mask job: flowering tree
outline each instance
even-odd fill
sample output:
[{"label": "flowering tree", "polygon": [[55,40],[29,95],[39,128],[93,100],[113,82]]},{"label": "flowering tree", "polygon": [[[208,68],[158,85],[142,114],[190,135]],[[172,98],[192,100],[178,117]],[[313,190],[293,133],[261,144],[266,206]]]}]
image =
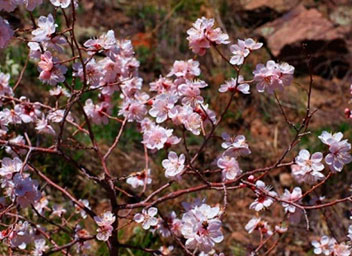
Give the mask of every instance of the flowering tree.
[{"label": "flowering tree", "polygon": [[[228,101],[222,111],[217,113],[211,109],[202,95],[202,89],[209,85],[200,78],[200,64],[196,59],[176,60],[168,73],[146,86],[138,73],[139,64],[130,41],[116,38],[112,30],[80,45],[75,34],[76,9],[80,3],[71,0],[49,0],[55,9],[55,15],[34,17],[32,11],[42,5],[43,0],[0,0],[0,10],[11,12],[18,8],[26,8],[32,20],[31,27],[14,31],[8,21],[0,17],[0,48],[5,48],[14,37],[27,44],[29,51],[27,61],[16,80],[8,74],[0,73],[0,132],[3,151],[0,171],[2,196],[0,200],[1,233],[0,237],[6,250],[17,255],[48,255],[56,253],[71,255],[94,255],[90,247],[94,243],[106,243],[111,255],[118,255],[121,248],[139,250],[146,254],[161,255],[226,255],[218,250],[224,238],[223,225],[226,221],[228,199],[234,190],[251,190],[255,199],[249,206],[253,215],[244,226],[248,233],[260,233],[260,240],[249,255],[268,255],[274,250],[283,234],[290,231],[290,224],[301,220],[310,228],[309,212],[352,200],[351,196],[333,200],[305,203],[304,199],[315,191],[331,177],[342,172],[344,166],[352,161],[351,146],[341,133],[323,132],[318,138],[328,149],[324,154],[301,149],[295,158],[289,160],[289,153],[298,148],[301,138],[309,135],[309,124],[315,112],[311,107],[312,79],[307,87],[307,99],[306,110],[299,125],[292,123],[288,118],[277,94],[291,84],[295,68],[287,63],[278,63],[272,60],[257,65],[250,80],[246,80],[241,73],[247,57],[263,45],[249,37],[230,46],[231,56],[227,57],[220,48],[231,43],[229,36],[219,28],[215,28],[214,20],[203,17],[197,20],[187,32],[190,49],[198,56],[204,56],[211,47],[233,68],[236,75],[219,87],[219,93],[228,94]],[[241,157],[250,157],[251,151],[245,136],[224,133],[219,136],[219,129],[236,96],[246,97],[255,91],[250,85],[256,85],[256,92],[274,97],[287,124],[295,133],[290,143],[278,159],[273,159],[272,165],[252,170],[241,169]],[[66,162],[78,171],[81,178],[92,183],[103,192],[108,203],[108,210],[100,211],[91,206],[88,200],[76,197],[74,192],[56,182],[56,177],[44,169],[40,156],[53,157]],[[144,169],[138,172],[116,176],[109,164],[109,157],[119,146],[128,126],[136,123],[142,137],[141,144],[144,149]],[[159,236],[169,238],[160,248],[146,248],[121,242],[118,231],[136,223]],[[18,92],[29,61],[37,65],[39,81],[50,89],[47,99],[35,102]],[[324,235],[311,243],[315,254],[345,256],[351,255],[352,225],[344,242]],[[271,187],[266,179],[273,170],[289,166],[298,185],[292,189]],[[223,200],[214,206],[202,198],[182,203],[183,210],[172,206],[171,201],[204,190],[211,190],[222,195]],[[96,140],[95,127],[105,125],[115,121],[120,127],[107,149]],[[217,137],[222,150],[215,159],[205,159],[206,165],[200,167],[197,163],[202,152],[213,145],[210,140]],[[261,211],[268,210],[275,203],[282,205],[283,218],[270,224],[260,217]],[[150,158],[158,155],[166,157],[158,163],[164,171],[167,182],[163,183],[153,178],[153,170],[150,166]],[[74,150],[99,159],[99,168],[90,169],[72,154]],[[202,141],[196,150],[191,150],[188,141],[190,135],[199,137]],[[57,26],[55,17],[60,15],[64,17],[65,25]],[[189,185],[183,181],[197,176],[197,184]],[[60,236],[68,237],[69,242],[61,243]],[[118,113],[113,113],[117,103]]]}]

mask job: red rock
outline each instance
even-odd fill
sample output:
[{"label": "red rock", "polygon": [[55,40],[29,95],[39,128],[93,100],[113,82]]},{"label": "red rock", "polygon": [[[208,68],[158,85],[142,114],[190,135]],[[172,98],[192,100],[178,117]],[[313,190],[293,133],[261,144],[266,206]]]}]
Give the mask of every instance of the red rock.
[{"label": "red rock", "polygon": [[268,46],[272,52],[274,56],[278,56],[284,46],[295,44],[299,42],[310,40],[319,40],[330,41],[344,38],[343,29],[336,27],[317,10],[313,8],[311,9],[307,9],[302,5],[298,6],[283,16],[258,28],[256,32],[265,38],[266,38]]}]

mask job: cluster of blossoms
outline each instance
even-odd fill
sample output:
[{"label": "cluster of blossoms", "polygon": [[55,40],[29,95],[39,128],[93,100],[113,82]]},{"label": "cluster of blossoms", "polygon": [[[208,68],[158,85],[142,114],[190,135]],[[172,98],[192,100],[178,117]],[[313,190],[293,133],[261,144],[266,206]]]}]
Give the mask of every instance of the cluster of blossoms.
[{"label": "cluster of blossoms", "polygon": [[262,92],[266,91],[271,94],[278,89],[283,91],[284,87],[290,85],[293,79],[294,67],[286,63],[279,64],[272,60],[269,60],[266,65],[260,64],[257,65],[255,70],[253,71],[254,79],[257,85],[256,86],[258,92]]},{"label": "cluster of blossoms", "polygon": [[351,149],[351,145],[352,144],[348,143],[347,139],[343,140],[342,141],[343,135],[341,132],[333,134],[332,134],[325,131],[319,137],[321,141],[325,144],[329,146],[329,153],[326,155],[325,160],[326,163],[329,167],[331,171],[336,172],[341,172],[344,166],[344,165],[348,164],[352,161],[352,157],[350,153]]},{"label": "cluster of blossoms", "polygon": [[239,135],[235,137],[232,137],[226,133],[222,133],[222,139],[225,141],[220,145],[226,150],[222,154],[217,161],[217,165],[222,171],[222,177],[224,181],[229,180],[233,180],[242,173],[242,171],[239,166],[237,159],[236,157],[249,155],[251,152],[247,143],[246,144],[246,139],[243,135]]},{"label": "cluster of blossoms", "polygon": [[241,65],[243,64],[245,59],[250,53],[252,51],[260,49],[263,45],[262,43],[259,43],[250,38],[249,38],[245,40],[238,40],[238,43],[230,46],[230,49],[233,55],[230,60],[230,63],[234,65]]},{"label": "cluster of blossoms", "polygon": [[[0,72],[0,137],[6,155],[1,160],[0,177],[4,197],[0,197],[0,212],[6,214],[12,210],[33,209],[37,217],[47,219],[52,225],[58,218],[62,224],[53,225],[64,231],[72,219],[73,227],[68,226],[73,239],[66,248],[76,247],[78,255],[82,255],[84,249],[89,247],[89,240],[95,239],[106,243],[113,254],[118,235],[117,230],[119,214],[128,209],[125,218],[131,220],[132,209],[143,207],[142,211],[134,215],[133,220],[147,230],[166,238],[173,237],[185,244],[180,247],[200,256],[225,256],[216,253],[215,246],[224,240],[222,220],[226,209],[227,185],[239,184],[238,188],[249,188],[256,197],[249,207],[259,216],[249,220],[245,228],[250,233],[257,231],[262,235],[271,236],[286,232],[287,228],[277,224],[274,229],[258,215],[260,211],[268,210],[276,201],[282,205],[284,214],[292,221],[299,219],[303,212],[302,198],[306,195],[299,186],[275,191],[263,181],[264,176],[250,175],[240,167],[239,161],[252,153],[244,135],[232,136],[226,133],[222,133],[222,151],[215,161],[218,169],[209,173],[221,173],[221,182],[209,182],[193,165],[201,150],[192,158],[187,147],[186,136],[204,136],[204,146],[211,137],[216,137],[215,130],[226,112],[219,117],[208,105],[202,95],[202,90],[209,85],[200,78],[201,74],[200,63],[194,59],[175,61],[168,73],[146,86],[138,71],[140,64],[136,57],[131,41],[117,39],[113,30],[86,41],[80,47],[73,35],[76,3],[71,0],[49,0],[59,13],[72,6],[72,26],[61,32],[53,14],[37,18],[28,39],[29,59],[38,66],[38,79],[50,88],[49,95],[56,102],[54,107],[38,102],[32,102],[26,97],[16,98],[10,75]],[[237,66],[242,66],[250,53],[261,48],[263,44],[248,37],[229,47],[232,54],[228,61],[237,70],[237,76],[226,81],[217,89],[221,93],[231,92],[231,98],[235,93],[250,94],[250,83],[254,81],[258,92],[273,93],[290,85],[293,79],[294,67],[286,63],[280,63],[270,60],[264,65],[259,63],[253,73],[253,80],[246,81]],[[104,156],[96,141],[91,123],[95,125],[106,125],[113,120],[121,124],[121,133],[127,123],[135,123],[142,137],[146,165],[144,169],[118,178],[112,177],[106,160],[120,139],[120,132],[111,147]],[[72,163],[85,175],[104,188],[110,200],[111,210],[98,215],[93,210],[86,199],[76,199],[69,191],[52,181],[31,162],[32,150],[45,153],[56,154]],[[150,201],[176,181],[180,184],[183,177],[193,173],[198,174],[205,183],[204,188],[224,189],[224,207],[207,205],[203,199],[183,204],[184,209],[179,217],[173,210],[164,216],[155,206],[168,197],[159,197],[158,201]],[[11,247],[21,250],[31,247],[31,255],[41,255],[50,249],[54,249],[49,254],[62,249],[45,236],[45,228],[27,221],[18,221],[17,215],[9,215],[17,217],[15,222],[0,232],[0,239]],[[214,28],[214,20],[203,17],[197,20],[187,32],[190,50],[201,56],[210,48],[230,44],[229,36],[219,28]],[[291,163],[292,176],[299,183],[315,184],[325,178],[323,161],[324,155],[319,152],[311,153],[303,148]],[[325,162],[331,173],[341,172],[344,166],[352,161],[351,146],[341,133],[332,134],[325,131],[318,138],[330,148],[325,157]],[[91,175],[86,168],[69,156],[61,146],[64,141],[76,141],[77,148],[92,149],[101,161],[104,175]],[[145,198],[147,186],[152,184],[152,166],[148,165],[148,154],[154,154],[163,150],[167,151],[167,157],[160,162],[168,182]],[[313,241],[314,253],[338,256],[349,256],[351,252],[350,242],[339,243],[333,238],[324,236],[318,241]],[[43,0],[0,0],[0,10],[11,12],[22,4],[29,12],[41,4]],[[0,16],[0,48],[5,48],[15,34],[9,23]],[[57,189],[70,199],[73,205],[49,203],[52,197],[45,194],[47,184]],[[35,148],[27,133],[17,134],[21,130],[32,130],[51,141],[55,141],[51,147],[40,148],[41,139],[37,139]],[[94,237],[78,223],[89,217],[98,225]],[[117,191],[140,203],[125,203],[118,206]],[[92,147],[86,145],[74,136],[81,132],[91,139]],[[183,140],[188,155],[175,152],[174,146]],[[69,136],[63,136],[65,121],[77,130]],[[174,246],[163,246],[158,250],[164,255],[172,254]],[[86,92],[96,92],[97,97],[86,98],[83,105],[79,101]],[[71,48],[72,54],[79,53],[68,60],[64,59],[66,48]],[[75,115],[72,106],[77,102],[82,113]],[[31,177],[30,172],[45,180],[45,185]],[[191,193],[192,189],[180,190],[179,195]],[[119,187],[125,181],[128,192]],[[135,190],[143,188],[142,194],[137,195]],[[169,195],[170,199],[178,196],[177,192]],[[118,110],[116,118],[114,112],[117,101]],[[352,240],[352,226],[348,236]],[[182,132],[183,138],[178,137],[178,132]],[[272,169],[278,167],[284,157]],[[66,219],[70,209],[73,213]],[[73,83],[69,84],[71,74]]]},{"label": "cluster of blossoms", "polygon": [[94,219],[97,224],[99,227],[97,230],[97,234],[96,236],[98,240],[103,241],[107,241],[111,235],[113,230],[113,226],[112,225],[115,221],[116,217],[110,212],[104,212],[102,216],[95,216]]},{"label": "cluster of blossoms", "polygon": [[166,218],[157,217],[158,210],[154,206],[146,210],[142,210],[142,213],[138,213],[134,216],[134,220],[138,223],[141,223],[143,228],[147,230],[151,228],[159,233],[164,237],[169,237],[171,233],[179,237],[183,237],[186,239],[185,246],[195,252],[199,252],[199,255],[206,255],[209,253],[215,253],[214,246],[219,243],[224,239],[221,229],[222,223],[220,219],[222,212],[219,206],[211,207],[202,200],[197,199],[191,203],[182,203],[185,211],[181,219],[178,219],[175,212],[171,212]]},{"label": "cluster of blossoms", "polygon": [[192,27],[187,32],[188,35],[187,40],[189,41],[189,45],[193,52],[201,56],[206,53],[206,49],[210,48],[212,44],[215,45],[228,44],[230,43],[228,34],[222,32],[220,28],[214,28],[214,19],[209,19],[202,17],[195,22]]},{"label": "cluster of blossoms", "polygon": [[328,236],[322,236],[319,241],[314,240],[313,242],[312,240],[312,244],[314,248],[314,252],[316,255],[335,256],[350,256],[352,252],[351,246],[344,242],[340,243],[337,242],[336,239]]},{"label": "cluster of blossoms", "polygon": [[[28,174],[23,172],[25,167],[21,160],[17,156],[13,159],[7,157],[3,158],[0,170],[1,182],[2,186],[5,190],[5,194],[12,202],[17,204],[24,208],[30,206],[36,202],[41,198],[41,194],[38,188],[38,182],[30,178]],[[3,197],[3,201],[5,201]]]}]

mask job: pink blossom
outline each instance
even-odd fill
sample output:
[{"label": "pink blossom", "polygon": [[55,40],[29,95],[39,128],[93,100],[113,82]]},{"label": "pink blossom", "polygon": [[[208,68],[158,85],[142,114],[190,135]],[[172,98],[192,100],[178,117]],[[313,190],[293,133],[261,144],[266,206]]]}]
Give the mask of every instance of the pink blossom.
[{"label": "pink blossom", "polygon": [[21,99],[23,103],[15,105],[14,110],[20,117],[23,123],[30,123],[36,121],[39,116],[40,116],[42,112],[41,112],[39,104],[37,103],[32,104],[29,102],[24,98]]},{"label": "pink blossom", "polygon": [[186,129],[196,135],[199,135],[200,133],[202,123],[202,119],[200,115],[199,114],[194,112],[192,107],[191,107],[187,105],[185,106],[176,106],[172,109],[170,110],[169,115],[175,125],[178,125],[183,124]]},{"label": "pink blossom", "polygon": [[323,143],[330,146],[330,145],[334,143],[339,142],[341,141],[343,137],[343,133],[340,132],[336,133],[333,134],[326,131],[323,131],[321,135],[317,137],[323,142]]},{"label": "pink blossom", "polygon": [[333,134],[323,131],[323,132],[319,137],[319,138],[324,144],[329,145],[329,151],[330,153],[326,155],[325,160],[325,161],[328,165],[331,171],[336,172],[341,172],[345,164],[352,162],[352,157],[350,153],[351,148],[351,144],[346,140],[342,140],[343,136],[341,132]]},{"label": "pink blossom", "polygon": [[186,105],[190,105],[194,107],[199,104],[204,102],[203,98],[200,94],[200,89],[208,86],[205,82],[200,80],[196,81],[191,81],[187,80],[186,83],[183,84],[178,87],[178,90],[181,97],[182,95],[182,104]]},{"label": "pink blossom", "polygon": [[249,148],[248,144],[246,143],[246,139],[244,135],[239,135],[235,137],[232,137],[226,133],[222,133],[222,137],[224,141],[221,145],[226,150],[224,154],[237,157],[238,156],[245,156],[251,154],[251,150]]},{"label": "pink blossom", "polygon": [[319,152],[314,153],[311,157],[309,151],[308,151],[304,149],[299,152],[299,154],[295,159],[296,165],[291,166],[292,170],[292,174],[298,182],[305,182],[311,184],[315,183],[315,182],[324,178],[324,175],[320,172],[324,169],[324,165],[321,162],[323,158],[323,154]]},{"label": "pink blossom", "polygon": [[206,124],[216,124],[217,120],[216,118],[216,114],[213,110],[209,109],[209,105],[207,104],[202,103],[195,107],[194,111],[198,114],[199,114],[201,118],[203,123]]},{"label": "pink blossom", "polygon": [[11,110],[7,109],[2,109],[4,110],[0,112],[0,119],[4,119],[6,125],[10,123],[13,124],[21,124],[22,120],[19,114],[21,113],[19,111]]},{"label": "pink blossom", "polygon": [[39,214],[42,214],[47,208],[49,202],[46,196],[42,196],[38,201],[34,203],[33,207],[37,210]]},{"label": "pink blossom", "polygon": [[246,224],[245,229],[246,229],[248,233],[252,233],[253,231],[258,230],[263,234],[265,234],[269,235],[269,236],[273,234],[270,227],[266,221],[262,221],[261,218],[258,218],[254,217]]},{"label": "pink blossom", "polygon": [[[119,78],[122,72],[122,63],[114,61],[107,57],[98,62],[99,69],[102,74],[102,78],[100,82],[100,85],[105,85],[105,86],[102,92],[104,94],[112,94],[113,92],[118,90],[119,88],[116,83],[119,81]],[[110,84],[114,84],[112,87],[108,85]]]},{"label": "pink blossom", "polygon": [[[13,157],[15,157],[19,155],[24,155],[27,151],[26,149],[20,148],[15,148],[10,146],[6,146],[5,149],[6,153],[10,154]],[[23,136],[21,135],[19,135],[14,138],[12,138],[8,141],[11,143],[13,143],[19,145],[26,145],[26,142]]]},{"label": "pink blossom", "polygon": [[350,256],[352,252],[352,250],[351,246],[348,245],[344,243],[339,243],[341,244],[336,243],[334,246],[333,250],[334,256]]},{"label": "pink blossom", "polygon": [[230,60],[230,63],[233,65],[242,65],[244,61],[245,58],[249,55],[250,51],[245,45],[245,41],[238,39],[238,43],[230,46],[230,50],[233,55]]},{"label": "pink blossom", "polygon": [[253,72],[254,76],[254,80],[257,84],[257,88],[258,92],[262,92],[266,91],[271,94],[277,89],[282,90],[286,86],[290,85],[293,79],[294,67],[286,63],[278,64],[271,60],[266,63],[266,67],[262,64],[258,64]]},{"label": "pink blossom", "polygon": [[181,174],[184,169],[185,158],[184,154],[182,154],[178,157],[176,153],[172,151],[170,151],[168,155],[168,159],[164,159],[162,162],[162,165],[165,169],[165,176],[168,178],[174,178]]},{"label": "pink blossom", "polygon": [[236,158],[224,155],[220,157],[217,162],[217,166],[221,169],[222,169],[222,177],[224,181],[228,180],[232,180],[234,179],[242,173],[242,170],[241,170],[237,161]]},{"label": "pink blossom", "polygon": [[125,96],[130,97],[136,96],[134,95],[142,89],[142,87],[143,79],[138,77],[133,77],[129,79],[125,79],[121,84],[121,87],[123,92]]},{"label": "pink blossom", "polygon": [[121,105],[121,110],[119,111],[119,115],[123,115],[126,119],[127,117],[128,122],[138,121],[142,121],[145,117],[148,112],[145,103],[138,100],[134,100],[129,98],[126,98],[123,102],[122,107]]},{"label": "pink blossom", "polygon": [[109,120],[107,116],[102,113],[106,113],[110,112],[110,106],[108,102],[102,102],[98,104],[94,105],[92,100],[91,99],[87,99],[85,103],[84,110],[89,118],[93,121],[92,122],[99,125],[100,124],[104,124],[104,125],[108,124]]},{"label": "pink blossom", "polygon": [[170,92],[174,92],[176,90],[176,86],[170,79],[162,77],[159,78],[159,79],[151,83],[150,84],[150,91],[155,91],[159,94]]},{"label": "pink blossom", "polygon": [[36,121],[36,125],[35,129],[36,129],[38,133],[43,134],[48,134],[55,135],[56,133],[52,126],[49,124],[47,119],[45,118],[41,118],[43,119],[39,119]]},{"label": "pink blossom", "polygon": [[57,64],[58,60],[58,59],[52,57],[51,52],[47,51],[43,54],[42,54],[40,58],[41,60],[38,64],[40,74],[39,78],[42,82],[47,83],[51,85],[55,85],[58,83],[64,82],[65,78],[64,74],[67,72],[67,68],[63,65]]},{"label": "pink blossom", "polygon": [[95,216],[94,219],[98,226],[100,227],[106,225],[111,225],[115,222],[116,218],[113,213],[110,212],[110,211],[106,211],[108,212],[104,212],[101,216]]},{"label": "pink blossom", "polygon": [[344,141],[336,142],[330,145],[329,149],[330,153],[326,155],[325,160],[331,171],[336,172],[341,172],[345,164],[348,164],[352,162],[352,157],[350,153],[351,149],[351,144],[346,141],[348,140],[342,140]]},{"label": "pink blossom", "polygon": [[34,60],[39,59],[40,59],[41,53],[41,45],[39,43],[35,42],[28,42],[27,45],[29,48],[29,52],[30,50],[29,54],[30,58]]},{"label": "pink blossom", "polygon": [[36,181],[32,181],[31,177],[23,178],[22,174],[17,173],[14,177],[13,179],[14,185],[14,191],[16,198],[17,201],[20,206],[24,208],[29,206],[34,203],[41,198],[41,194],[38,190],[38,182]]},{"label": "pink blossom", "polygon": [[13,96],[13,91],[11,87],[9,85],[10,76],[9,74],[5,74],[1,72],[0,73],[0,96],[5,96],[3,95],[9,96]]},{"label": "pink blossom", "polygon": [[56,7],[64,8],[64,9],[68,7],[69,7],[69,6],[71,2],[71,0],[50,0],[51,3]]},{"label": "pink blossom", "polygon": [[146,145],[147,148],[151,149],[155,149],[159,150],[163,148],[169,137],[171,137],[173,132],[173,129],[166,129],[160,126],[157,125],[152,127],[149,130],[145,131],[143,135],[143,139],[142,143]]},{"label": "pink blossom", "polygon": [[30,225],[26,220],[25,222],[19,221],[14,226],[10,233],[9,232],[8,238],[12,247],[17,247],[22,250],[26,248],[27,244],[31,243],[32,239],[32,230]]},{"label": "pink blossom", "polygon": [[65,38],[66,37],[60,36],[53,36],[47,41],[42,42],[43,48],[44,50],[51,49],[60,53],[63,53],[63,44],[64,46],[67,42]]},{"label": "pink blossom", "polygon": [[286,233],[288,229],[287,227],[276,225],[275,227],[275,231],[280,234]]},{"label": "pink blossom", "polygon": [[349,225],[348,232],[347,238],[348,237],[352,242],[352,225]]},{"label": "pink blossom", "polygon": [[244,60],[250,53],[250,52],[258,49],[262,47],[262,45],[264,44],[255,42],[253,39],[250,38],[243,40],[238,39],[238,43],[230,46],[230,51],[231,51],[233,55],[230,60],[230,63],[234,65],[242,65],[244,61]]},{"label": "pink blossom", "polygon": [[131,176],[127,178],[126,183],[129,184],[134,188],[140,187],[144,187],[146,185],[151,184],[152,180],[150,174],[150,169],[149,169],[141,172],[130,175]]},{"label": "pink blossom", "polygon": [[13,158],[13,159],[6,157],[4,158],[3,158],[1,162],[0,175],[9,178],[11,178],[14,173],[19,172],[20,172],[23,166],[22,160],[17,157]]},{"label": "pink blossom", "polygon": [[[86,219],[87,218],[87,214],[86,211],[77,205],[75,205],[75,211],[80,214],[83,219]],[[89,203],[90,202],[86,199],[79,199],[78,201],[85,207],[89,209],[91,209]]]},{"label": "pink blossom", "polygon": [[150,207],[148,210],[144,209],[143,208],[142,213],[138,213],[134,215],[134,221],[138,223],[142,223],[142,225],[143,229],[147,230],[151,227],[155,226],[158,224],[158,220],[156,216],[158,212],[158,209],[154,207]]},{"label": "pink blossom", "polygon": [[174,246],[171,245],[167,247],[167,246],[164,245],[160,247],[159,250],[162,254],[162,255],[169,256],[167,255],[172,255],[172,251],[174,250]]},{"label": "pink blossom", "polygon": [[123,39],[121,40],[117,40],[116,43],[119,50],[119,55],[126,58],[133,57],[134,53],[135,55],[132,43],[130,40]]},{"label": "pink blossom", "polygon": [[67,97],[70,97],[71,95],[66,89],[61,87],[62,86],[56,86],[56,87],[49,90],[49,92],[50,96],[61,97],[63,95]]},{"label": "pink blossom", "polygon": [[245,47],[251,51],[257,50],[261,48],[263,45],[263,43],[258,42],[252,39],[252,38],[248,38],[244,40],[244,43]]},{"label": "pink blossom", "polygon": [[[297,202],[302,196],[302,191],[300,187],[295,187],[291,193],[289,190],[285,189],[285,191],[281,198],[286,201],[293,202]],[[284,207],[286,213],[287,212],[293,213],[296,211],[296,207],[294,205],[284,202],[282,202],[282,206]]]},{"label": "pink blossom", "polygon": [[200,73],[199,62],[191,59],[187,61],[180,61],[176,60],[174,63],[172,68],[170,72],[167,76],[170,77],[174,75],[177,77],[182,77],[189,80],[194,78],[195,77],[200,75]]},{"label": "pink blossom", "polygon": [[198,114],[194,112],[190,112],[190,114],[186,116],[185,115],[182,123],[186,129],[187,130],[191,132],[195,135],[199,135],[200,133],[202,123],[201,116]]},{"label": "pink blossom", "polygon": [[158,94],[153,102],[152,107],[149,111],[150,115],[156,118],[156,122],[158,123],[162,123],[163,122],[168,118],[168,114],[170,110],[174,107],[174,104],[178,101],[178,97],[176,95],[168,94]]},{"label": "pink blossom", "polygon": [[[58,109],[56,110],[50,111],[47,116],[47,119],[51,121],[51,122],[58,123],[62,122],[63,118],[65,114],[65,110]],[[71,121],[73,121],[73,119],[71,115],[71,113],[68,113],[67,117],[66,115],[66,120]]]},{"label": "pink blossom", "polygon": [[157,227],[157,231],[164,237],[170,237],[171,235],[172,234],[176,236],[181,236],[181,230],[182,222],[181,220],[177,218],[176,214],[173,210],[172,212],[162,219],[159,219]]},{"label": "pink blossom", "polygon": [[99,52],[103,52],[105,55],[114,59],[113,55],[117,54],[118,50],[116,43],[116,40],[115,35],[113,30],[109,30],[106,34],[102,34],[98,39],[90,39],[84,43],[84,45],[87,49],[88,53],[92,55]]},{"label": "pink blossom", "polygon": [[55,204],[53,207],[51,214],[51,216],[56,216],[60,218],[62,218],[60,217],[68,211],[63,207],[65,206],[61,205]]},{"label": "pink blossom", "polygon": [[36,239],[34,242],[34,249],[32,253],[33,256],[39,256],[43,255],[44,252],[48,249],[49,249],[49,246],[46,245],[46,240],[42,238],[40,239]]},{"label": "pink blossom", "polygon": [[[103,75],[100,69],[100,67],[96,62],[94,58],[91,58],[85,65],[85,70],[86,74],[87,82],[90,85],[94,88],[99,86],[103,77]],[[82,65],[79,61],[73,65],[74,72],[73,75],[80,78],[83,82],[84,74]]]},{"label": "pink blossom", "polygon": [[214,19],[207,19],[203,17],[196,20],[192,27],[187,32],[188,36],[187,39],[189,42],[189,46],[193,52],[201,56],[205,54],[207,48],[210,48],[211,44],[229,44],[229,36],[221,31],[221,29],[219,28],[214,29]]},{"label": "pink blossom", "polygon": [[206,204],[202,204],[201,206],[196,206],[185,213],[182,217],[182,221],[183,223],[181,229],[182,234],[186,240],[186,247],[193,250],[196,249],[203,252],[207,253],[212,250],[216,243],[219,243],[223,241],[224,237],[221,230],[222,223],[218,216],[220,213],[219,207],[212,207]]},{"label": "pink blossom", "polygon": [[271,187],[270,186],[266,186],[264,182],[260,180],[259,180],[255,183],[256,189],[255,187],[255,192],[257,196],[256,200],[250,204],[252,205],[248,208],[253,209],[256,211],[260,211],[264,209],[269,207],[274,201],[273,197],[277,197],[277,193],[273,191],[271,191]]},{"label": "pink blossom", "polygon": [[224,83],[226,84],[222,84],[218,90],[219,92],[223,93],[228,91],[232,92],[234,91],[238,91],[244,94],[250,94],[249,90],[250,88],[249,84],[245,83],[243,83],[244,79],[242,75],[239,75],[236,83],[236,79],[232,78],[229,80]]},{"label": "pink blossom", "polygon": [[[0,17],[0,49],[6,48],[11,39],[14,33],[9,24],[7,20],[4,20],[4,19]],[[0,1],[0,7],[1,5],[1,0]]]},{"label": "pink blossom", "polygon": [[315,240],[311,242],[314,247],[314,253],[318,255],[321,254],[323,254],[327,256],[331,254],[332,253],[334,249],[334,245],[336,244],[336,240],[327,236],[322,236],[319,242]]},{"label": "pink blossom", "polygon": [[173,145],[174,145],[178,144],[181,140],[182,139],[176,136],[171,136],[169,137],[168,138],[165,144],[166,149],[167,148]]},{"label": "pink blossom", "polygon": [[50,14],[46,17],[44,16],[40,16],[37,23],[38,28],[32,31],[32,35],[34,36],[32,40],[37,42],[41,42],[48,41],[52,38],[52,35],[56,32],[56,28],[57,26],[53,17],[52,14]]},{"label": "pink blossom", "polygon": [[103,241],[107,241],[111,235],[113,230],[112,224],[115,222],[116,218],[113,213],[112,213],[109,211],[105,212],[100,216],[95,216],[94,219],[97,224],[99,227],[97,230],[98,234],[96,236],[98,240]]},{"label": "pink blossom", "polygon": [[177,218],[176,213],[173,211],[172,211],[167,218],[168,222],[168,225],[173,234],[177,236],[181,236],[181,232],[182,222],[181,220]]}]

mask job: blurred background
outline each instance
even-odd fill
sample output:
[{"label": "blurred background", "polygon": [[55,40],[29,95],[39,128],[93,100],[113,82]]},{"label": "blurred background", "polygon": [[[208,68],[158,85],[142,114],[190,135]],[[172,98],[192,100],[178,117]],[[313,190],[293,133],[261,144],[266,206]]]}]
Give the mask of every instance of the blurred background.
[{"label": "blurred background", "polygon": [[[270,59],[287,62],[296,67],[294,83],[279,95],[289,119],[298,124],[304,116],[310,69],[313,75],[312,108],[318,109],[311,122],[311,135],[302,139],[297,149],[307,148],[311,151],[322,151],[326,150],[317,138],[323,130],[342,131],[346,138],[352,139],[349,120],[344,117],[344,109],[349,106],[350,97],[349,87],[352,82],[352,0],[346,0],[142,0],[81,0],[79,6],[76,32],[81,43],[92,37],[96,37],[110,29],[114,30],[117,38],[126,38],[132,40],[138,59],[141,63],[140,72],[146,86],[161,75],[167,75],[174,61],[197,57],[188,49],[187,30],[198,17],[214,18],[218,26],[228,33],[232,43],[250,36],[264,43],[264,47],[250,56],[243,69],[245,79],[250,80],[256,64],[265,62]],[[273,164],[291,140],[295,132],[287,126],[272,96],[257,93],[253,87],[250,95],[237,97],[217,135],[224,131],[233,135],[244,134],[253,153],[240,163],[244,171]],[[304,220],[290,227],[288,233],[281,238],[280,243],[271,255],[293,256],[298,255],[313,255],[310,242],[319,235],[329,234],[340,241],[344,239],[348,229],[351,204],[344,204],[329,209],[310,212],[311,230],[307,233]],[[259,237],[247,234],[243,227],[255,213],[247,208],[254,199],[254,194],[249,191],[230,192],[228,213],[225,218],[224,232],[226,239],[219,247],[227,255],[245,255],[258,245]],[[222,83],[235,75],[233,70],[211,49],[206,55],[197,59],[201,64],[202,78],[210,85],[202,93],[210,107],[218,113],[223,109],[228,95],[220,95],[216,92]],[[113,167],[114,175],[126,175],[144,168],[143,148],[140,142],[141,136],[131,124],[122,139],[123,145],[113,153],[109,165]],[[54,159],[38,159],[38,165],[57,177],[57,182],[67,185],[79,197],[89,199],[93,207],[103,209],[107,206],[102,197],[101,192],[91,184],[83,182],[70,166],[57,166]],[[351,166],[347,165],[342,173],[333,176],[330,181],[320,188],[317,194],[326,196],[328,201],[347,195],[352,181]],[[28,51],[25,47],[14,44],[0,54],[2,71],[10,72],[14,77],[23,65]],[[121,230],[120,239],[141,246],[156,248],[165,243],[154,239],[152,234],[133,225]],[[34,101],[47,93],[48,89],[37,81],[36,69],[32,63],[26,73],[22,92]],[[291,188],[297,185],[290,175],[290,168],[282,168],[274,171],[264,180],[282,194],[282,187]],[[183,197],[168,205],[162,206],[167,210],[175,209],[182,213],[181,201],[188,201],[195,197],[206,197],[209,203],[222,203],[222,194],[207,191]],[[166,181],[160,164],[166,153],[151,156],[151,166],[154,183],[151,188],[157,188]],[[105,127],[94,127],[99,142],[107,148],[116,134],[118,124],[111,123]],[[216,167],[211,162],[221,151],[219,140],[214,139],[214,144],[199,157],[198,166]],[[271,210],[260,214],[270,223],[275,224],[281,220],[284,214],[281,206],[276,204]],[[20,10],[10,14],[2,14],[10,23],[19,28],[27,25],[21,15],[27,16]],[[92,168],[98,168],[98,161],[91,159],[87,153],[74,153]],[[189,136],[190,150],[197,151],[202,138]],[[35,10],[35,16],[45,15],[52,11],[49,7]],[[197,178],[185,181],[182,188],[197,183]],[[96,255],[105,255],[107,248],[97,248]],[[144,255],[130,250],[122,255]],[[230,57],[229,49],[223,46],[222,51]],[[291,161],[298,150],[287,157],[287,161]],[[183,152],[182,144],[174,151]],[[304,203],[318,198],[310,197]],[[171,190],[179,188],[177,184]]]}]

